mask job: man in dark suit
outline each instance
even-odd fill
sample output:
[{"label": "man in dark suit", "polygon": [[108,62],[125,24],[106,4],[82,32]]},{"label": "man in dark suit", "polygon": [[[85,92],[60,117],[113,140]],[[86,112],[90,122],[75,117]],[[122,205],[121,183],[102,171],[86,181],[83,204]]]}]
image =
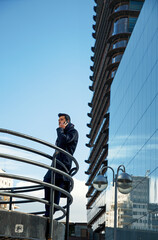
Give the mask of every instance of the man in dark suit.
[{"label": "man in dark suit", "polygon": [[[70,116],[67,114],[63,113],[59,113],[58,116],[59,118],[58,123],[59,121],[59,126],[57,129],[57,136],[56,145],[66,151],[72,155],[73,155],[74,152],[76,148],[78,140],[78,133],[74,126],[71,122]],[[59,164],[60,162],[65,165],[65,166],[69,172],[70,171],[72,163],[72,159],[68,156],[63,153],[59,152],[58,152],[56,156],[57,162],[56,167],[60,170],[65,171],[65,169]],[[63,188],[65,179],[61,174],[56,173],[55,176],[55,185],[61,188]],[[61,192],[57,191],[55,191],[54,203],[58,205],[59,205],[60,198],[61,196]],[[45,176],[44,177],[44,182],[51,183],[51,170],[48,170]],[[50,201],[50,188],[46,187],[45,188],[45,199],[49,201]],[[45,216],[49,218],[49,207],[50,206],[46,205],[46,209]]]}]

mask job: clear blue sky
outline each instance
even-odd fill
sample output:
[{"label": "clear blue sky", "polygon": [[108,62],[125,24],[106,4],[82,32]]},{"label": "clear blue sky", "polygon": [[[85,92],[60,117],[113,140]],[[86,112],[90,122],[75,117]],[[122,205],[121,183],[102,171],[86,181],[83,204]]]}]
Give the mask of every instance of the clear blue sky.
[{"label": "clear blue sky", "polygon": [[92,29],[94,10],[93,12],[94,1],[90,0],[0,0],[0,104],[0,127],[22,132],[55,144],[57,123],[58,118],[57,116],[58,112],[65,112],[71,115],[72,121],[79,132],[80,137],[78,146],[75,155],[80,165],[80,170],[76,178],[83,181],[87,178],[84,173],[87,167],[84,161],[88,156],[89,152],[85,145],[88,141],[86,134],[90,132],[86,125],[90,120],[86,115],[90,110],[87,104],[91,99],[92,95],[87,87],[92,84],[89,78],[91,72],[89,67],[92,63],[89,57],[92,55],[91,48],[94,44],[92,36],[93,29]]}]

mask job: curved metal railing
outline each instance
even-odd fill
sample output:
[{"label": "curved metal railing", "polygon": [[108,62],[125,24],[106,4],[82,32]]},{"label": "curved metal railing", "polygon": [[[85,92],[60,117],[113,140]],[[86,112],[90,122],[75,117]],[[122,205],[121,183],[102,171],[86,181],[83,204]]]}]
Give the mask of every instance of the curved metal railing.
[{"label": "curved metal railing", "polygon": [[[0,152],[0,158],[7,159],[18,162],[25,163],[29,166],[33,165],[47,170],[52,170],[52,179],[52,183],[48,183],[45,182],[38,179],[27,177],[29,176],[23,176],[19,175],[0,172],[0,177],[5,178],[9,178],[15,180],[20,180],[31,183],[36,184],[32,186],[15,187],[5,188],[0,188],[0,195],[6,196],[10,197],[8,201],[1,201],[0,204],[9,204],[9,209],[12,210],[12,206],[18,204],[24,204],[32,202],[39,202],[43,204],[47,204],[50,205],[50,226],[49,235],[52,239],[53,229],[53,217],[54,207],[59,210],[63,214],[55,220],[59,220],[66,217],[66,231],[68,232],[69,211],[69,207],[73,200],[71,193],[74,185],[73,176],[78,172],[79,168],[78,162],[76,160],[72,155],[60,148],[50,143],[34,137],[28,135],[5,129],[0,128],[0,133],[11,135],[19,138],[26,139],[32,142],[38,143],[41,146],[46,146],[50,149],[55,151],[53,156],[49,154],[30,147],[18,144],[11,142],[0,140],[0,145],[6,146],[13,149],[23,150],[30,153],[34,154],[38,156],[41,156],[52,161],[53,165],[48,165],[42,162],[42,163],[28,158],[24,158],[20,156],[15,156],[11,154],[2,153]],[[63,175],[70,183],[69,187],[69,191],[58,187],[54,183],[53,185],[53,180],[56,173]],[[56,159],[56,153],[60,152],[68,156],[72,159],[73,165],[75,165],[70,172],[67,169],[61,162]],[[50,188],[51,194],[50,202],[42,198],[38,197],[28,194],[38,190],[44,189],[44,187]],[[67,202],[66,205],[62,206],[54,204],[54,190],[60,191],[63,197],[67,198]],[[56,162],[61,165],[65,171],[62,171],[56,168]],[[35,212],[32,214],[42,214],[45,212]],[[17,200],[18,198],[23,200]]]}]

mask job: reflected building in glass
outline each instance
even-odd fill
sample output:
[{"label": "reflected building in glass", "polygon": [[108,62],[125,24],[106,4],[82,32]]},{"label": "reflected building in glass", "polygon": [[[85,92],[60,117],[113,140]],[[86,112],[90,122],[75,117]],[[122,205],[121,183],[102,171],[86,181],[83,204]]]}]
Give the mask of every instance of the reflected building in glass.
[{"label": "reflected building in glass", "polygon": [[[152,202],[150,198],[150,179],[148,176],[142,177],[138,176],[140,177],[133,176],[133,190],[128,194],[122,194],[118,192],[118,199],[117,204],[118,202],[117,211],[117,227],[120,228],[136,229],[139,230],[158,231],[158,214],[152,211],[155,209],[158,209],[158,204]],[[114,224],[114,188],[111,188],[111,193],[109,193],[111,196],[110,206],[107,206],[106,217],[106,227],[108,227],[113,228]],[[152,194],[156,194],[156,192],[152,191]]]},{"label": "reflected building in glass", "polygon": [[[92,92],[92,98],[90,103],[88,104],[91,109],[89,114],[90,122],[86,125],[91,129],[88,135],[89,141],[86,145],[90,148],[89,158],[85,161],[88,165],[86,173],[88,177],[86,184],[88,186],[87,199],[87,218],[88,226],[93,228],[94,231],[100,233],[105,231],[105,239],[113,239],[114,208],[113,193],[113,187],[109,184],[108,189],[102,192],[98,192],[93,188],[92,183],[102,166],[111,166],[116,171],[117,167],[122,164],[126,167],[126,171],[133,176],[133,189],[128,195],[118,194],[118,231],[118,235],[123,239],[127,239],[127,236],[133,236],[133,239],[137,239],[138,233],[142,240],[156,240],[158,228],[158,116],[157,112],[158,106],[158,41],[158,0],[132,1],[111,0],[107,1],[96,0],[94,9],[96,13],[94,17],[95,23],[93,36],[96,40],[92,50],[94,54],[91,58],[93,62],[91,69],[93,73],[90,77],[92,84],[89,88]],[[106,174],[112,183],[112,177],[109,169]]]}]

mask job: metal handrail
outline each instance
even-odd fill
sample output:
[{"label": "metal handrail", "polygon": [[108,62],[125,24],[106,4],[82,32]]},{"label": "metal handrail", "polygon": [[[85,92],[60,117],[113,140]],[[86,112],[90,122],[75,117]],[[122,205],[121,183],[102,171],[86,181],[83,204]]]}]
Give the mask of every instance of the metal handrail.
[{"label": "metal handrail", "polygon": [[[54,166],[50,166],[46,164],[35,161],[30,159],[12,155],[0,153],[0,158],[5,158],[11,160],[25,163],[36,166],[42,168],[51,170],[53,175],[57,173],[67,178],[70,183],[70,190],[69,192],[56,186],[52,183],[47,183],[43,181],[29,177],[12,174],[4,173],[0,173],[0,177],[4,177],[34,183],[37,185],[33,186],[29,186],[6,188],[0,188],[0,195],[6,196],[10,197],[10,201],[6,201],[5,200],[5,204],[9,204],[11,209],[12,204],[21,203],[35,202],[39,202],[45,204],[53,205],[52,210],[54,207],[63,212],[61,216],[56,219],[58,220],[64,218],[66,215],[66,228],[68,227],[69,215],[69,207],[72,203],[73,199],[70,193],[72,191],[74,184],[72,177],[78,172],[79,166],[77,160],[70,154],[64,150],[50,143],[34,137],[7,129],[0,128],[0,133],[4,133],[29,140],[40,144],[48,147],[55,150],[56,152],[60,152],[66,155],[72,159],[72,162],[76,165],[69,173],[64,164],[56,159],[56,153],[53,157],[49,154],[40,151],[36,149],[21,145],[10,142],[0,140],[0,145],[4,145],[9,147],[27,151],[41,156],[47,158],[45,159],[54,160],[62,166],[66,171],[61,171]],[[42,189],[45,187],[49,187],[53,195],[54,190],[60,191],[67,199],[67,204],[64,206],[59,206],[52,202],[53,196],[50,202],[41,198],[30,195],[22,194],[21,193],[37,191]],[[49,239],[53,238],[52,237],[53,229],[53,214],[51,214],[50,219],[50,226]],[[24,199],[19,201],[12,199],[17,198]],[[65,239],[69,239],[67,235]],[[1,201],[1,204],[4,203],[4,201]]]},{"label": "metal handrail", "polygon": [[15,156],[6,154],[1,154],[0,152],[0,157],[3,158],[7,158],[11,160],[14,160],[27,163],[30,164],[35,165],[39,167],[41,167],[52,170],[57,173],[61,174],[70,180],[72,183],[73,185],[73,183],[72,179],[70,175],[60,170],[50,166],[46,164],[40,163],[39,163],[36,161],[30,160],[28,159]]},{"label": "metal handrail", "polygon": [[77,161],[71,154],[60,148],[55,145],[52,144],[43,140],[33,137],[29,135],[24,134],[14,131],[6,129],[0,128],[0,132],[3,133],[9,134],[12,135],[19,137],[24,138],[28,140],[31,140],[35,142],[40,143],[44,145],[54,149],[70,157],[75,164],[78,172],[79,166],[79,165]]}]

